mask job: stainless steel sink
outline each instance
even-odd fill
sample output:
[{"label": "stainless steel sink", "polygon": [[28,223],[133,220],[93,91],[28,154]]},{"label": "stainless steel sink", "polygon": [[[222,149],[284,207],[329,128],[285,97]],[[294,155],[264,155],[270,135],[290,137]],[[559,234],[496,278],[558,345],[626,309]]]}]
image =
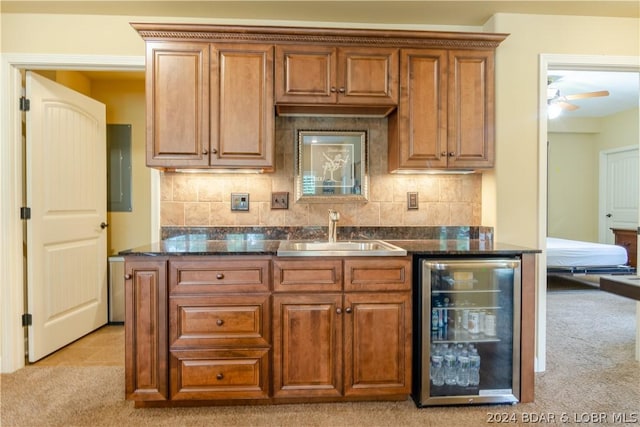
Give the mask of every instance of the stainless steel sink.
[{"label": "stainless steel sink", "polygon": [[278,256],[378,256],[404,256],[408,253],[403,249],[389,243],[379,240],[345,241],[328,242],[326,241],[309,241],[283,240],[280,243],[277,253]]}]

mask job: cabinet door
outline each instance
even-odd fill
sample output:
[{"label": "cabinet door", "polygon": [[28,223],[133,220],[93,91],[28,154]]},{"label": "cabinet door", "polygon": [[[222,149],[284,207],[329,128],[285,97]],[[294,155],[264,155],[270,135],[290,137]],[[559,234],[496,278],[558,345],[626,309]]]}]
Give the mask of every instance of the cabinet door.
[{"label": "cabinet door", "polygon": [[365,104],[369,105],[382,104],[395,105],[398,101],[398,49],[388,48],[353,48],[339,48],[337,79],[338,102],[348,104]]},{"label": "cabinet door", "polygon": [[211,48],[211,157],[210,162],[212,166],[231,167],[259,167],[271,170],[274,166],[275,136],[275,117],[273,109],[274,100],[273,93],[273,45],[214,44]]},{"label": "cabinet door", "polygon": [[453,50],[449,52],[448,115],[448,167],[453,168],[487,168],[494,166],[494,51],[475,51]]},{"label": "cabinet door", "polygon": [[143,401],[154,400],[165,400],[167,396],[167,321],[166,260],[143,261],[133,260],[126,260],[125,267],[125,309],[126,313],[125,332],[125,394],[127,399]]},{"label": "cabinet door", "polygon": [[335,397],[342,395],[342,317],[341,302],[342,298],[340,294],[291,295],[282,294],[273,296],[273,387],[274,397]]},{"label": "cabinet door", "polygon": [[398,108],[389,118],[389,171],[416,170],[431,168],[447,168],[447,142],[447,51],[426,49],[402,49],[400,55],[400,94]]},{"label": "cabinet door", "polygon": [[275,85],[276,103],[333,103],[337,102],[336,77],[337,49],[332,47],[301,45],[288,45],[284,46],[276,46]]},{"label": "cabinet door", "polygon": [[392,395],[405,396],[411,391],[411,301],[409,292],[399,292],[395,293],[345,293],[344,311],[345,345],[344,358],[345,396],[388,396]]},{"label": "cabinet door", "polygon": [[206,166],[209,161],[207,154],[209,143],[209,43],[176,42],[146,42],[146,70],[147,166],[166,167],[189,167]]},{"label": "cabinet door", "polygon": [[277,103],[306,104],[332,104],[393,105],[397,104],[398,82],[398,49],[390,48],[339,48],[319,46],[294,45],[294,46],[276,46],[276,79],[275,86]]}]

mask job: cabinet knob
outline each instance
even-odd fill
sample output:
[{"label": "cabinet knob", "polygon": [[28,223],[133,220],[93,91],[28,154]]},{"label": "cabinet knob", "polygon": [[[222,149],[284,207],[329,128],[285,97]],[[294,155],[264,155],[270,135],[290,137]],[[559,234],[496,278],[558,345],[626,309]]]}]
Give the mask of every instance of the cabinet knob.
[{"label": "cabinet knob", "polygon": [[336,88],[332,86],[330,89],[331,94],[332,93],[335,93],[336,92]]},{"label": "cabinet knob", "polygon": [[222,326],[224,324],[224,320],[222,319],[218,319],[216,322],[217,326]]},{"label": "cabinet knob", "polygon": [[449,157],[453,157],[455,156],[455,152],[450,152],[448,153]]},{"label": "cabinet knob", "polygon": [[215,149],[212,149],[211,151],[213,154],[217,154],[218,153],[217,149],[213,148]]},{"label": "cabinet knob", "polygon": [[346,92],[344,87],[340,87],[342,88],[339,88],[338,92],[340,93],[344,93]]},{"label": "cabinet knob", "polygon": [[342,314],[342,310],[341,308],[337,308],[336,311],[337,314]]},{"label": "cabinet knob", "polygon": [[125,274],[124,277],[125,280],[130,280],[132,277],[132,275],[130,274]]},{"label": "cabinet knob", "polygon": [[217,279],[219,280],[224,279],[224,274],[220,273],[219,272],[216,276]]},{"label": "cabinet knob", "polygon": [[222,380],[224,377],[223,373],[219,373],[216,375],[216,379],[218,380]]},{"label": "cabinet knob", "polygon": [[208,151],[205,147],[202,151],[202,154],[206,155],[207,153],[208,155]]},{"label": "cabinet knob", "polygon": [[442,151],[441,154],[442,157],[446,157],[447,156],[447,152],[446,151]]},{"label": "cabinet knob", "polygon": [[345,311],[347,314],[351,314],[352,313],[352,309],[351,307],[347,307],[345,310]]}]

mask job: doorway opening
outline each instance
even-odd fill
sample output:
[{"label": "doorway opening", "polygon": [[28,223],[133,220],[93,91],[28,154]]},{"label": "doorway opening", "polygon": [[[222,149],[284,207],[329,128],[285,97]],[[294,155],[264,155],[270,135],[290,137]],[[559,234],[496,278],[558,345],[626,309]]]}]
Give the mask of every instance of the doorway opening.
[{"label": "doorway opening", "polygon": [[[548,135],[547,106],[547,90],[550,71],[554,69],[616,71],[623,71],[640,72],[640,58],[629,56],[572,55],[556,54],[541,54],[539,65],[539,106],[538,135],[539,139],[538,150],[538,231],[538,247],[545,249],[548,226],[548,149],[547,145]],[[544,371],[546,363],[546,286],[540,286],[537,295],[536,318],[537,341],[536,346],[536,371]],[[545,250],[539,258],[537,276],[545,279],[547,266]]]},{"label": "doorway opening", "polygon": [[[62,70],[88,72],[111,72],[113,78],[119,73],[143,73],[145,65],[144,57],[74,56],[57,55],[53,56],[12,54],[2,56],[2,80],[3,92],[9,95],[1,101],[1,107],[6,113],[2,115],[3,141],[8,141],[0,149],[0,182],[2,186],[3,201],[0,214],[0,229],[5,239],[4,244],[0,251],[0,268],[4,285],[0,289],[1,294],[2,336],[2,372],[12,372],[25,366],[25,344],[24,331],[21,322],[26,296],[23,285],[26,275],[24,270],[25,262],[23,254],[23,229],[14,225],[21,223],[20,210],[22,206],[24,185],[21,178],[24,173],[24,167],[22,163],[23,148],[21,114],[17,100],[22,96],[22,74],[24,70]],[[148,198],[150,207],[145,226],[151,236],[159,236],[159,173],[144,167],[143,172],[150,176],[148,189],[143,196]],[[100,84],[108,85],[106,81]]]}]

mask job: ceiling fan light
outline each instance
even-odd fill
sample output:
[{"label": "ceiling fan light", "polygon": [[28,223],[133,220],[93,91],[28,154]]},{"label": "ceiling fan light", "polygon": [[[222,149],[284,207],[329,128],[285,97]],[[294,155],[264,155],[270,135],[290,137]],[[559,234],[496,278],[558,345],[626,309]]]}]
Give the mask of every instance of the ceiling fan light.
[{"label": "ceiling fan light", "polygon": [[547,112],[548,119],[554,119],[561,115],[562,110],[560,106],[554,103],[552,103],[548,105]]},{"label": "ceiling fan light", "polygon": [[560,96],[560,91],[556,88],[548,87],[547,90],[547,99],[550,100]]}]

